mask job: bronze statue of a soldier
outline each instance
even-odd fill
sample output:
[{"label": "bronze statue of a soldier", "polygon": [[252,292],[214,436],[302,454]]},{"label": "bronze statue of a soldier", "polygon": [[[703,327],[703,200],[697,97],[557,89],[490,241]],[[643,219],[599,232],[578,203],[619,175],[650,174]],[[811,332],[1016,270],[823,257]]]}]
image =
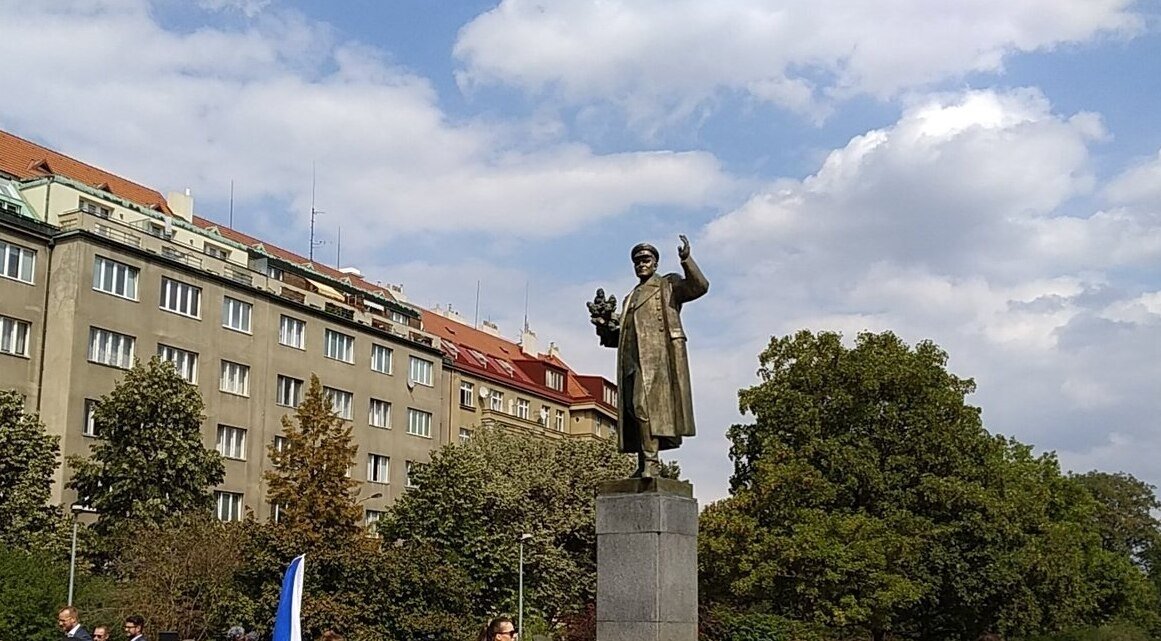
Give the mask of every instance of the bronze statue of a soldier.
[{"label": "bronze statue of a soldier", "polygon": [[639,283],[625,299],[622,313],[616,314],[616,296],[607,297],[600,288],[588,308],[602,346],[617,348],[617,370],[619,423],[617,432],[620,451],[638,454],[639,464],[632,477],[657,477],[660,472],[659,450],[679,448],[683,437],[695,435],[686,338],[680,316],[682,305],[708,292],[709,284],[692,258],[688,239],[682,234],[678,254],[684,274],[657,274],[659,251],[651,245],[642,243],[632,247],[631,257]]}]

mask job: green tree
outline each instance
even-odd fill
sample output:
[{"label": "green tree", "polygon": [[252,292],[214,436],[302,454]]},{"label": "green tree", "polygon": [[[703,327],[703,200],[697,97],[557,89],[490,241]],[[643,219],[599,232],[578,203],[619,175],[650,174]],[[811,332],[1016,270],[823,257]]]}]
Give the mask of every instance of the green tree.
[{"label": "green tree", "polygon": [[946,371],[947,354],[928,341],[910,348],[891,333],[861,334],[849,349],[838,334],[804,332],[773,340],[760,357],[759,384],[740,392],[740,408],[755,420],[729,429],[735,468],[731,496],[703,511],[700,556],[703,599],[747,613],[766,614],[847,631],[865,630],[876,641],[893,635],[917,639],[967,639],[990,627],[1015,635],[1059,630],[1141,612],[1151,602],[1150,587],[1128,557],[1105,550],[1092,526],[1097,504],[1080,484],[1062,475],[1053,455],[1033,456],[1030,447],[985,432],[978,409],[965,403],[975,384]]},{"label": "green tree", "polygon": [[[69,569],[68,561],[42,551],[27,551],[0,545],[0,639],[28,641],[60,641],[62,635],[56,627],[55,616],[59,607],[66,602]],[[114,621],[113,604],[115,597],[114,584],[110,580],[81,571],[76,577],[74,603],[81,612],[84,624],[91,630],[94,624],[107,623]]]},{"label": "green tree", "polygon": [[400,541],[403,546],[418,543],[434,546],[449,562],[464,570],[475,585],[470,614],[480,621],[498,611],[515,610],[518,580],[518,536],[524,532],[533,536],[525,545],[525,617],[539,616],[553,623],[593,601],[595,592],[595,496],[600,483],[629,475],[633,463],[609,442],[572,440],[547,441],[491,430],[478,430],[468,442],[446,446],[434,454],[430,463],[418,467],[413,476],[419,485],[400,498],[380,523],[379,530],[386,541]]},{"label": "green tree", "polygon": [[67,486],[77,491],[79,500],[97,511],[99,516],[94,528],[102,537],[132,524],[139,526],[155,526],[192,512],[208,512],[213,504],[212,488],[223,481],[224,467],[217,452],[203,447],[201,431],[204,405],[196,387],[188,384],[178,375],[171,364],[154,356],[147,364],[137,363],[110,393],[102,398],[94,413],[94,424],[99,437],[89,457],[69,456],[68,462],[74,473]]},{"label": "green tree", "polygon": [[48,506],[51,493],[52,477],[56,469],[59,449],[57,437],[46,434],[44,426],[35,413],[25,411],[23,397],[15,391],[0,391],[0,471],[0,545],[26,549],[42,549],[60,554],[66,551],[66,541],[64,516],[58,507]]}]

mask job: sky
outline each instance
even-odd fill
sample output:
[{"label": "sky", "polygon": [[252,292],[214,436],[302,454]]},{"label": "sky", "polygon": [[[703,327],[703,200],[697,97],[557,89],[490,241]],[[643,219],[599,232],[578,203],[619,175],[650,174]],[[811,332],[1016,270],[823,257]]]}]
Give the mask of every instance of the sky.
[{"label": "sky", "polygon": [[949,370],[978,384],[968,402],[981,407],[987,428],[1056,453],[1067,470],[1125,471],[1156,484],[1161,477],[1161,334],[1161,6],[1132,0],[893,0],[500,0],[77,0],[0,0],[0,128],[165,192],[191,189],[198,214],[307,255],[312,201],[317,209],[315,257],[328,264],[359,268],[370,280],[403,285],[411,302],[493,321],[515,339],[526,316],[543,349],[553,341],[574,370],[613,377],[615,353],[599,347],[584,305],[598,286],[621,297],[635,284],[628,251],[641,240],[661,248],[661,270],[677,270],[678,234],[686,234],[712,288],[685,309],[698,431],[675,455],[703,504],[727,495],[731,466],[726,429],[739,421],[737,391],[757,382],[758,355],[772,338],[799,331],[893,331],[910,344],[931,339],[949,353]]}]

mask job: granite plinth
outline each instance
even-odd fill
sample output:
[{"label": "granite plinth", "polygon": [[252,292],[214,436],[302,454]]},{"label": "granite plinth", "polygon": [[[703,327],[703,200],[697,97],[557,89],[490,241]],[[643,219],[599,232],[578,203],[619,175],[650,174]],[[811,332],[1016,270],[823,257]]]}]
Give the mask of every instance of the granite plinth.
[{"label": "granite plinth", "polygon": [[689,484],[665,479],[631,479],[604,484],[597,498],[597,641],[697,641],[697,539],[698,519],[697,504]]}]

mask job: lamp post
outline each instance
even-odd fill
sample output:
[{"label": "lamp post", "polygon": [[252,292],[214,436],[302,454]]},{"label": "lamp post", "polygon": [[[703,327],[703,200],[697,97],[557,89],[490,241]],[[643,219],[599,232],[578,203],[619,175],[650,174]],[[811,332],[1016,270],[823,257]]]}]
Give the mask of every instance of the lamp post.
[{"label": "lamp post", "polygon": [[75,579],[76,553],[78,526],[77,515],[81,513],[95,513],[96,511],[90,508],[80,505],[74,504],[70,507],[73,522],[72,527],[70,562],[67,603],[70,607],[73,603]]},{"label": "lamp post", "polygon": [[518,541],[519,545],[519,574],[518,597],[518,615],[517,630],[522,633],[524,632],[523,623],[523,599],[524,583],[523,579],[524,569],[524,544],[533,538],[531,534],[526,533],[522,533],[519,537]]}]

